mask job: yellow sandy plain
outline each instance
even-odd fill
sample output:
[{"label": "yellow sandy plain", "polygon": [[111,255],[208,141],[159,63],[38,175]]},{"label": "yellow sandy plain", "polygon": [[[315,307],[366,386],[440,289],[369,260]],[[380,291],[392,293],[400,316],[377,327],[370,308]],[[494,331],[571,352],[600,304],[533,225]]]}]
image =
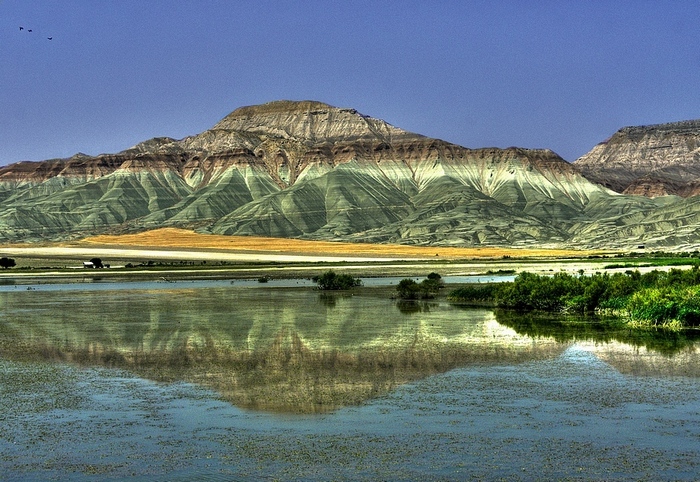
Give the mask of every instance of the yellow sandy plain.
[{"label": "yellow sandy plain", "polygon": [[340,255],[344,256],[422,259],[438,257],[449,259],[492,259],[506,256],[515,257],[580,257],[591,253],[583,251],[554,249],[526,249],[491,247],[475,248],[445,247],[429,247],[388,244],[373,244],[300,240],[295,239],[260,237],[212,235],[196,233],[189,230],[173,228],[162,228],[136,234],[116,235],[103,235],[86,238],[77,243],[83,246],[94,246],[135,249],[186,249],[205,250],[326,256]]}]

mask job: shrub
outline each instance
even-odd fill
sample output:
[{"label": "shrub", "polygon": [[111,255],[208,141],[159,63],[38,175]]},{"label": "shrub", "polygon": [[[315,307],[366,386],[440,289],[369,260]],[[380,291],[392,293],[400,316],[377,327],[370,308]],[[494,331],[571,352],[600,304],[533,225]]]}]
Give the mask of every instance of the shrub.
[{"label": "shrub", "polygon": [[103,268],[104,266],[102,262],[101,258],[91,258],[90,261],[93,265],[94,268]]},{"label": "shrub", "polygon": [[13,258],[3,257],[1,258],[0,259],[0,267],[7,269],[16,266],[16,262]]},{"label": "shrub", "polygon": [[683,294],[679,308],[677,319],[685,326],[700,326],[700,286],[694,286],[683,290]]},{"label": "shrub", "polygon": [[333,270],[329,270],[321,275],[313,277],[312,280],[317,284],[319,289],[324,290],[346,290],[357,286],[361,286],[363,282],[358,278],[354,278],[347,274],[336,274]]},{"label": "shrub", "polygon": [[660,325],[665,321],[669,321],[676,318],[677,310],[677,304],[670,290],[666,288],[646,288],[635,293],[631,296],[627,305],[627,309],[631,319],[634,321],[652,325]]},{"label": "shrub", "polygon": [[500,284],[475,284],[456,289],[450,292],[447,297],[448,301],[465,303],[474,302],[485,302],[494,301],[496,290],[499,288]]},{"label": "shrub", "polygon": [[577,276],[564,273],[546,276],[523,272],[512,281],[493,285],[464,287],[450,293],[447,300],[461,302],[491,300],[499,307],[524,311],[574,312],[586,313],[605,311],[626,315],[634,324],[650,326],[679,327],[700,326],[700,268],[695,266],[687,270],[672,269],[666,272],[656,270],[643,274],[636,271],[621,273],[585,276],[581,273]]},{"label": "shrub", "polygon": [[403,300],[414,300],[420,298],[420,288],[417,282],[409,278],[405,278],[400,281],[397,286],[397,293],[399,298]]},{"label": "shrub", "polygon": [[639,291],[630,297],[627,307],[630,319],[638,323],[655,326],[661,326],[671,323],[676,322],[682,326],[697,326],[700,322],[700,285],[675,288],[670,287],[650,288]]},{"label": "shrub", "polygon": [[398,297],[404,300],[429,299],[434,298],[438,294],[440,289],[444,286],[441,277],[438,273],[432,272],[425,279],[418,283],[412,279],[408,278],[401,280],[397,286],[397,293]]},{"label": "shrub", "polygon": [[521,310],[562,311],[572,298],[583,295],[585,287],[580,278],[575,276],[562,273],[558,273],[552,276],[542,276],[524,272],[517,276],[512,283],[503,283],[501,288],[495,293],[498,306]]}]

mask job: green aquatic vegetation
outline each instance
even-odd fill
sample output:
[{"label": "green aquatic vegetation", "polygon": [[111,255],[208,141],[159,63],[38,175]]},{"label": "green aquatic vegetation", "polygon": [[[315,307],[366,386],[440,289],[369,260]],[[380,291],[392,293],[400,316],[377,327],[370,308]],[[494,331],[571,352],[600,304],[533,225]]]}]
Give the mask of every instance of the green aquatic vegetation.
[{"label": "green aquatic vegetation", "polygon": [[591,276],[557,273],[551,276],[539,275],[527,272],[519,274],[514,281],[484,286],[463,287],[450,293],[447,300],[463,303],[491,301],[497,307],[520,311],[534,311],[564,313],[584,313],[613,314],[625,318],[631,326],[667,327],[675,329],[700,326],[700,269],[696,266],[686,270],[674,269],[665,272],[657,270],[642,274],[638,271],[629,270],[624,273],[597,273]]},{"label": "green aquatic vegetation", "polygon": [[495,297],[495,292],[501,283],[480,283],[478,284],[472,284],[461,287],[451,291],[447,296],[447,300],[451,302],[467,304],[475,304],[479,305],[484,304],[493,304]]},{"label": "green aquatic vegetation", "polygon": [[632,321],[641,325],[680,327],[700,325],[700,284],[689,287],[676,287],[665,286],[658,288],[647,288],[635,293],[630,297],[626,308]]}]

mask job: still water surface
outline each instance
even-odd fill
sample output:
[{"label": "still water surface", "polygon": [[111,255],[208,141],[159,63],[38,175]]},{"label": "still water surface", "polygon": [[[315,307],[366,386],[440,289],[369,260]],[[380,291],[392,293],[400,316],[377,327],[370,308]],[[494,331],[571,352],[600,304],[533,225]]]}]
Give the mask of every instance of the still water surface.
[{"label": "still water surface", "polygon": [[0,472],[6,480],[66,479],[221,480],[470,480],[660,480],[697,479],[700,472],[700,361],[696,341],[687,335],[642,336],[622,330],[614,333],[588,321],[571,324],[498,314],[484,309],[462,309],[443,302],[405,306],[366,290],[350,295],[325,295],[306,286],[268,286],[221,282],[112,284],[93,287],[70,285],[4,287],[0,292]]}]

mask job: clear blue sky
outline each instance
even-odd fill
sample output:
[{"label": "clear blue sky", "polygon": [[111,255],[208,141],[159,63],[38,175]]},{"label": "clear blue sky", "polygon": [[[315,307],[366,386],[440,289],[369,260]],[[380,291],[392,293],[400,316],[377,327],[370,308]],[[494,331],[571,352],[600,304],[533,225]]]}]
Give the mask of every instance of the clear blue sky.
[{"label": "clear blue sky", "polygon": [[204,131],[237,107],[282,99],[322,101],[340,107],[350,107],[405,129],[470,147],[505,147],[550,148],[571,162],[622,127],[700,118],[700,1],[563,1],[314,1],[0,0],[0,165],[20,161],[119,151],[155,136],[183,137]]}]

